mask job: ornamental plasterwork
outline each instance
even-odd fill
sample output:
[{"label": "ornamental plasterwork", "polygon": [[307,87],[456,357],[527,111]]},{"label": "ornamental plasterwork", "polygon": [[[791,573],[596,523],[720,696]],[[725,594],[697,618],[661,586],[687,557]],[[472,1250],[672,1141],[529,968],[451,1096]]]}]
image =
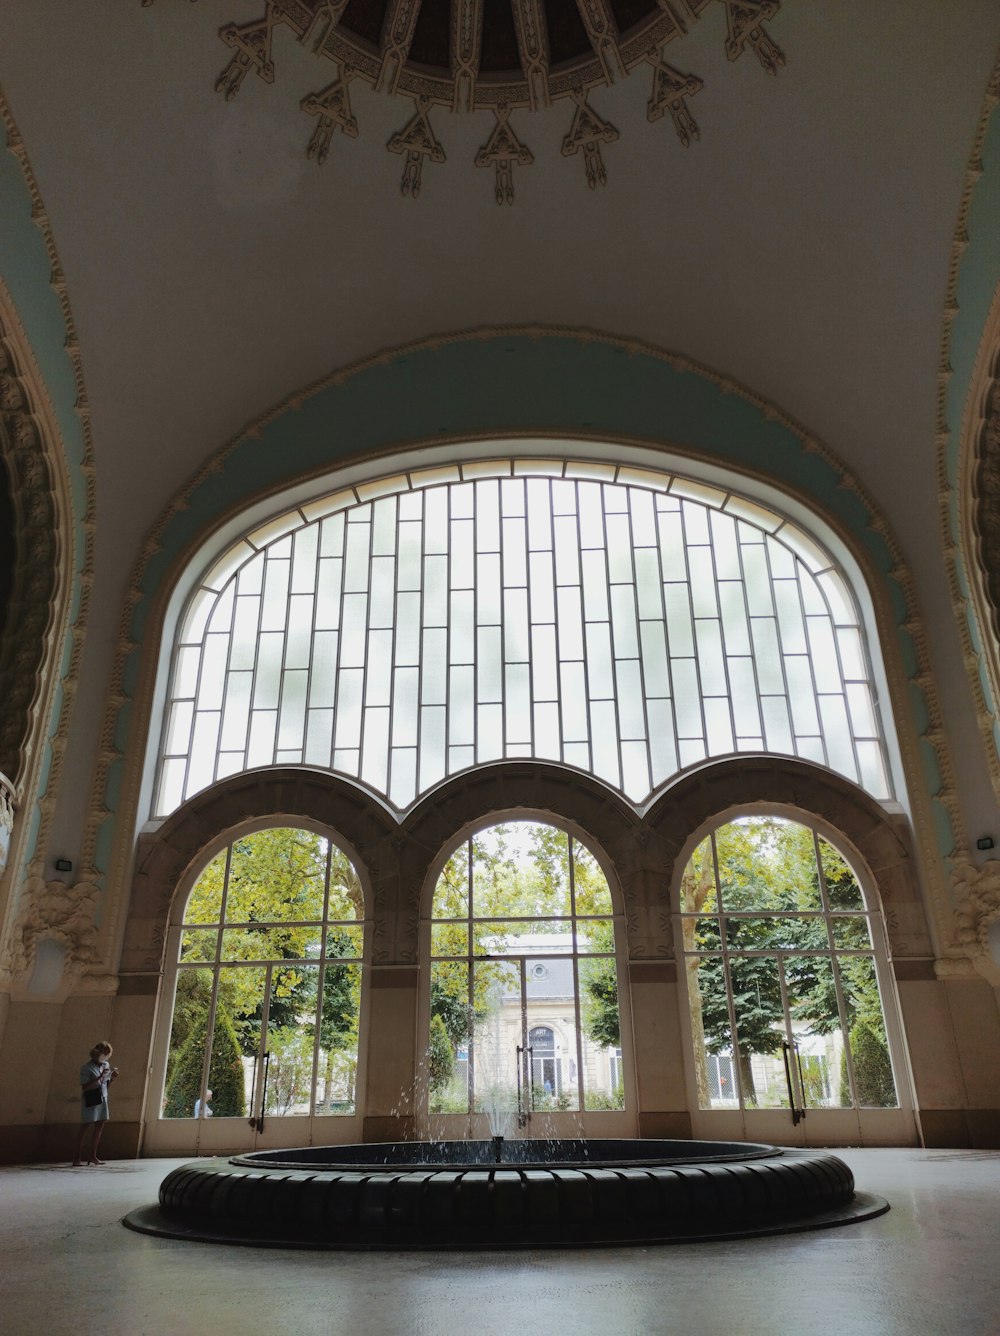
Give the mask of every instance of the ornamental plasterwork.
[{"label": "ornamental plasterwork", "polygon": [[[943,866],[951,851],[941,846],[934,808],[938,804],[960,840],[961,813],[922,622],[918,612],[913,577],[890,528],[866,489],[819,440],[805,432],[801,425],[769,401],[693,359],[668,352],[639,340],[578,329],[527,325],[463,330],[381,350],[297,391],[246,426],[196,472],[163,510],[138,556],[127,588],[94,778],[82,855],[84,866],[92,867],[108,824],[113,828],[111,858],[99,874],[112,885],[127,885],[134,848],[131,823],[138,807],[144,745],[149,720],[157,667],[155,647],[170,589],[161,583],[153,593],[145,590],[150,561],[167,546],[177,567],[184,555],[173,551],[169,528],[175,517],[190,510],[202,483],[225,469],[230,455],[260,437],[265,429],[319,393],[348,384],[360,376],[428,352],[440,352],[452,346],[516,338],[571,340],[580,344],[599,343],[706,379],[725,393],[734,394],[791,433],[803,454],[820,456],[837,474],[837,486],[855,494],[869,518],[867,527],[889,554],[890,566],[874,565],[853,531],[839,525],[839,531],[867,573],[882,639],[892,700],[906,702],[915,691],[927,717],[919,732],[905,704],[896,721],[904,772],[912,785],[911,817],[928,890],[928,907],[940,942],[953,941],[954,917]],[[122,783],[115,804],[109,809],[105,798],[111,766],[123,761]],[[149,603],[143,647],[134,640],[133,619],[137,605]],[[600,432],[600,444],[649,446],[649,441]],[[113,937],[123,906],[118,896],[106,905],[108,932]],[[886,579],[894,585],[908,613],[901,623],[883,583]],[[121,711],[131,701],[130,744],[121,745]],[[932,757],[940,779],[933,789],[924,777],[924,755]],[[489,433],[509,442],[523,433],[506,429]],[[915,672],[905,668],[899,639],[915,665]],[[588,433],[566,426],[573,439],[588,439]],[[419,436],[410,444],[429,445],[435,439]],[[804,503],[817,506],[817,497],[803,492]],[[773,481],[772,474],[762,470],[758,476]],[[129,674],[137,685],[126,689]],[[133,656],[144,650],[137,666]]]},{"label": "ornamental plasterwork", "polygon": [[977,506],[976,514],[980,565],[989,604],[989,621],[994,644],[1000,644],[1000,347],[995,358],[994,375],[984,396],[983,423],[980,434],[974,496]]},{"label": "ornamental plasterwork", "polygon": [[700,135],[685,101],[702,89],[702,79],[667,63],[666,50],[705,14],[725,11],[724,49],[730,62],[749,52],[771,76],[785,64],[785,57],[766,25],[778,12],[781,0],[510,0],[487,7],[485,0],[452,0],[436,5],[427,0],[269,0],[260,0],[264,13],[247,23],[224,22],[218,34],[229,53],[214,86],[227,102],[238,96],[249,76],[272,85],[281,67],[282,43],[294,39],[334,65],[337,77],[325,85],[299,94],[302,112],[319,118],[306,143],[306,155],[320,165],[327,160],[336,131],[355,139],[359,127],[349,107],[348,84],[359,76],[379,91],[413,97],[417,113],[385,145],[390,152],[404,155],[401,193],[415,198],[420,192],[423,163],[446,160],[429,119],[431,108],[491,111],[497,126],[474,160],[476,166],[495,165],[497,204],[513,203],[513,164],[529,165],[534,156],[508,122],[513,110],[538,111],[563,98],[576,103],[562,149],[565,156],[581,153],[587,181],[592,189],[607,182],[600,147],[617,141],[619,132],[590,106],[589,94],[646,65],[653,71],[648,113],[651,122],[668,112],[685,148]]},{"label": "ornamental plasterwork", "polygon": [[37,866],[24,884],[21,901],[22,908],[10,935],[9,944],[0,961],[0,978],[16,992],[22,993],[30,980],[40,943],[51,939],[63,949],[64,962],[58,993],[63,994],[78,991],[113,991],[118,981],[102,976],[99,971],[101,955],[96,918],[103,891],[94,883],[82,882],[69,886],[60,881],[45,882]]},{"label": "ornamental plasterwork", "polygon": [[965,952],[966,961],[952,968],[941,962],[937,963],[936,970],[939,975],[959,975],[968,972],[968,960],[980,974],[996,985],[1000,984],[1000,962],[995,958],[990,945],[990,931],[994,923],[1000,920],[1000,860],[991,860],[979,866],[965,864],[955,869],[952,882],[956,893],[957,944]]},{"label": "ornamental plasterwork", "polygon": [[35,734],[43,671],[48,665],[46,646],[56,592],[59,557],[57,506],[50,470],[26,391],[9,348],[0,340],[0,446],[14,509],[14,576],[0,650],[0,696],[4,701],[0,717],[0,768],[16,783],[24,774],[29,745]]},{"label": "ornamental plasterwork", "polygon": [[978,652],[966,646],[966,659],[974,679],[981,726],[994,767],[994,780],[1000,793],[1000,758],[997,751],[998,710],[1000,706],[1000,294],[998,290],[984,328],[965,413],[958,480],[961,551],[953,554],[953,559],[964,563],[965,585],[964,594],[977,625],[980,645]]},{"label": "ornamental plasterwork", "polygon": [[[73,516],[66,452],[46,388],[12,301],[0,282],[0,443],[9,471],[15,506],[17,569],[0,655],[0,692],[5,706],[0,719],[2,765],[13,784],[16,807],[10,825],[6,914],[0,903],[0,983],[33,952],[31,924],[41,921],[33,896],[59,894],[44,884],[41,861],[32,864],[24,884],[12,880],[33,851],[26,845],[34,811],[39,815],[33,850],[44,852],[53,815],[74,706],[93,577],[95,520],[95,476],[89,410],[78,344],[64,276],[44,206],[20,136],[4,98],[0,94],[0,119],[7,149],[17,161],[30,202],[31,217],[42,236],[65,330],[65,350],[72,366],[82,437],[83,514]],[[76,576],[77,615],[69,627],[69,660],[60,673],[74,578],[72,529],[75,518],[82,534]],[[50,754],[45,792],[38,796],[46,730]],[[57,716],[51,714],[57,686],[63,691]]]},{"label": "ornamental plasterwork", "polygon": [[[1000,345],[1000,322],[997,298],[982,335],[978,360],[968,391],[964,421],[949,423],[948,400],[953,373],[951,363],[952,328],[959,313],[957,294],[962,259],[969,245],[968,224],[973,195],[983,174],[983,151],[993,115],[1000,102],[1000,61],[989,82],[966,171],[964,187],[954,231],[943,317],[938,379],[936,436],[938,480],[942,539],[951,596],[984,749],[996,795],[1000,799],[1000,747],[997,730],[1000,701],[1000,647],[977,554],[977,531],[983,519],[975,489],[981,485],[978,457],[991,394],[991,383],[1000,368],[991,360]],[[978,643],[974,640],[973,626],[978,630]]]}]

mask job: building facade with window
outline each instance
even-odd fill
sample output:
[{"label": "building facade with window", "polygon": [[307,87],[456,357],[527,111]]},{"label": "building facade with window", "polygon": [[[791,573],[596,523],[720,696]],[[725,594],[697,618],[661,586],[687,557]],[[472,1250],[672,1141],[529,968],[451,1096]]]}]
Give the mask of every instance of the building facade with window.
[{"label": "building facade with window", "polygon": [[[78,1118],[77,1068],[95,1040],[108,1038],[121,1071],[104,1147],[116,1154],[175,1154],[425,1136],[701,1136],[797,1144],[1000,1145],[1000,514],[996,481],[1000,415],[1000,23],[987,2],[821,18],[802,6],[659,5],[653,18],[612,6],[622,65],[653,64],[654,100],[637,99],[636,75],[605,88],[553,18],[543,94],[454,112],[448,156],[429,129],[452,114],[431,92],[432,31],[419,26],[388,98],[351,76],[358,131],[341,83],[284,106],[277,92],[309,77],[328,6],[279,4],[256,38],[217,0],[183,14],[137,3],[108,31],[52,0],[5,16],[0,187],[0,1065],[22,1075],[0,1092],[1,1155],[31,1161],[68,1154]],[[501,32],[491,18],[448,78],[498,88]],[[540,134],[536,159],[477,139],[487,114]],[[565,141],[543,138],[569,71],[577,116]],[[668,170],[653,125],[668,112],[681,138]],[[386,120],[408,92],[418,112],[401,138]],[[457,159],[496,169],[496,198]],[[307,157],[294,138],[301,111],[316,119]],[[682,48],[706,78],[676,84]]]}]

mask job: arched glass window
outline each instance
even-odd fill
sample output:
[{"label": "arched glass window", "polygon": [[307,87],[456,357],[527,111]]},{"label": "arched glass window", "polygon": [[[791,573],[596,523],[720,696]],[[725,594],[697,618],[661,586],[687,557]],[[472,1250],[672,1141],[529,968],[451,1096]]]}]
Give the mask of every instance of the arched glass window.
[{"label": "arched glass window", "polygon": [[163,1118],[338,1115],[355,1113],[364,921],[362,889],[354,865],[336,845],[310,830],[273,827],[239,838],[210,860],[191,889],[177,933],[176,987],[164,1082]]},{"label": "arched glass window", "polygon": [[681,929],[694,1052],[698,1107],[708,1110],[830,1110],[895,1109],[900,1103],[878,973],[884,957],[880,924],[866,904],[859,881],[844,856],[829,841],[804,824],[771,816],[743,817],[719,827],[695,849],[681,882]]},{"label": "arched glass window", "polygon": [[212,566],[189,601],[176,638],[155,793],[155,815],[164,815],[218,779],[257,766],[307,763],[359,778],[401,810],[445,777],[479,763],[522,756],[559,761],[598,776],[638,803],[684,767],[737,751],[763,751],[799,756],[831,767],[882,799],[892,792],[861,619],[847,581],[829,554],[795,523],[736,494],[674,476],[596,464],[516,460],[470,464],[399,475],[315,500],[248,534]]},{"label": "arched glass window", "polygon": [[443,868],[434,891],[431,928],[429,1110],[433,1114],[487,1113],[496,1128],[541,1112],[623,1109],[624,1103],[614,919],[609,885],[595,858],[577,839],[545,823],[521,821],[502,823],[474,835],[457,847]]}]

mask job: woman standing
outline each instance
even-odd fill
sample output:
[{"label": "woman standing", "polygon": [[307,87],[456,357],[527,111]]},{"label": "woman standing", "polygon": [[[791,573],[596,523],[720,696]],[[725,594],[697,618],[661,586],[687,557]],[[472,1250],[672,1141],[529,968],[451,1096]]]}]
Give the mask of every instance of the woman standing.
[{"label": "woman standing", "polygon": [[98,1147],[105,1123],[109,1119],[108,1087],[118,1074],[117,1067],[112,1068],[109,1061],[113,1047],[105,1041],[99,1041],[90,1052],[89,1061],[82,1066],[80,1072],[80,1081],[82,1089],[81,1123],[74,1166],[80,1166],[83,1162],[84,1145],[88,1132],[92,1133],[87,1159],[88,1163],[99,1165],[106,1163],[97,1156]]}]

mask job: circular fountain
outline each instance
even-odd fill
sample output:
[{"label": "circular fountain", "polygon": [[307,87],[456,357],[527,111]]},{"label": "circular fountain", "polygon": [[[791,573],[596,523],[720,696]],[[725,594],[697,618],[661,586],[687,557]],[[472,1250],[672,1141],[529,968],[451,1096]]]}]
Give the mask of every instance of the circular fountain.
[{"label": "circular fountain", "polygon": [[124,1217],[129,1228],[173,1238],[291,1247],[347,1249],[532,1247],[693,1241],[795,1231],[845,1223],[881,1214],[889,1208],[884,1199],[856,1192],[851,1169],[833,1154],[743,1143],[665,1140],[512,1140],[496,1137],[490,1141],[408,1142],[269,1151],[189,1163],[171,1171],[161,1185],[158,1206],[142,1208]]}]

